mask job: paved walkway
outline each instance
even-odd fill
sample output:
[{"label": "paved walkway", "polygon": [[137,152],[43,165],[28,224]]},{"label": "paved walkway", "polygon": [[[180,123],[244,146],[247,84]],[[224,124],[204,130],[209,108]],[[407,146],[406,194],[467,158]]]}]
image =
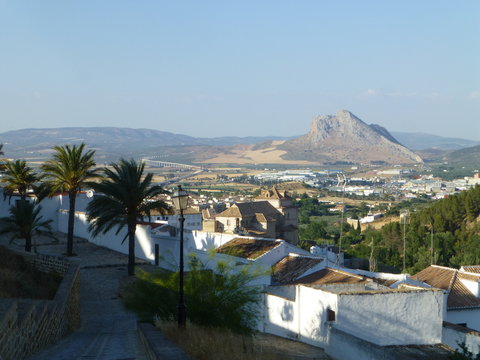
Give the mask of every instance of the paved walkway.
[{"label": "paved walkway", "polygon": [[[128,260],[126,255],[89,243],[82,239],[75,239],[73,250],[77,256],[69,258],[71,262],[79,263],[81,284],[80,290],[81,302],[81,314],[82,324],[80,329],[64,338],[59,342],[29,358],[28,360],[147,360],[146,355],[137,335],[137,319],[135,314],[124,309],[118,295],[120,284],[127,276],[127,264]],[[329,359],[322,349],[298,342],[285,339],[267,334],[257,334],[256,339],[256,345],[265,348],[294,360],[320,360]],[[56,235],[60,241],[53,241],[49,238],[36,238],[37,252],[53,255],[62,255],[66,252],[65,235],[60,233]],[[6,245],[19,249],[23,249],[23,241],[18,240],[9,245],[6,236],[0,236],[0,245]],[[156,269],[152,265],[137,259],[142,264],[136,266],[150,270]]]},{"label": "paved walkway", "polygon": [[[31,360],[143,360],[147,359],[137,333],[137,320],[136,315],[124,309],[118,295],[120,283],[127,275],[127,256],[80,240],[74,243],[74,253],[79,255],[69,259],[79,264],[81,284],[80,290],[81,302],[81,317],[82,323],[80,329],[64,338],[59,342],[28,359]],[[62,255],[65,251],[64,235],[59,234],[59,243],[53,242],[48,239],[37,239],[37,252],[55,255]],[[11,244],[11,247],[22,248],[21,242]],[[1,238],[0,244],[6,244],[5,238]]]}]

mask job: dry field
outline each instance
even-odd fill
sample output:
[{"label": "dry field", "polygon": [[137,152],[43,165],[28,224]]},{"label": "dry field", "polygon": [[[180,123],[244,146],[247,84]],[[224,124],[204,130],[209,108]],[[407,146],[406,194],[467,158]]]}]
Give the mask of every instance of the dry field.
[{"label": "dry field", "polygon": [[278,150],[275,146],[285,142],[283,141],[272,141],[272,147],[261,149],[253,150],[254,145],[248,145],[236,147],[227,153],[221,153],[214,157],[203,161],[203,163],[220,164],[280,164],[303,165],[315,165],[316,163],[307,161],[291,160],[284,160],[281,156],[287,153],[283,150]]},{"label": "dry field", "polygon": [[385,217],[380,219],[380,220],[370,223],[366,224],[362,224],[361,229],[363,230],[361,231],[368,229],[366,228],[370,227],[377,230],[382,228],[385,225],[391,222],[399,222],[400,220],[400,218],[396,216],[388,216],[390,217]]}]

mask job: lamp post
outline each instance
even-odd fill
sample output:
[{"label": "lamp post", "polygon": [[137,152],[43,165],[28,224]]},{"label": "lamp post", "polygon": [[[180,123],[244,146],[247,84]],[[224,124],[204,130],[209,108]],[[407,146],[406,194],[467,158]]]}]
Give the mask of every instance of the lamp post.
[{"label": "lamp post", "polygon": [[173,194],[172,199],[173,203],[175,207],[180,213],[180,219],[179,217],[180,225],[180,266],[179,292],[178,315],[178,327],[184,328],[186,324],[186,309],[184,295],[184,223],[185,219],[183,213],[183,212],[187,207],[188,200],[188,196],[187,192],[182,189],[181,185],[178,185],[178,190]]}]

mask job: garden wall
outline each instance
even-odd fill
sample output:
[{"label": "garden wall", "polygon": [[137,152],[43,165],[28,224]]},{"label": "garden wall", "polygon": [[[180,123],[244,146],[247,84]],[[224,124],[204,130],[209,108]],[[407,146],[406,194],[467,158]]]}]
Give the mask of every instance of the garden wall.
[{"label": "garden wall", "polygon": [[49,344],[54,343],[70,332],[80,327],[80,300],[79,295],[80,280],[79,267],[70,263],[64,258],[38,254],[20,253],[28,262],[32,263],[41,270],[46,272],[55,271],[64,276],[53,300],[21,299],[0,299],[0,360],[20,360],[34,353]]}]

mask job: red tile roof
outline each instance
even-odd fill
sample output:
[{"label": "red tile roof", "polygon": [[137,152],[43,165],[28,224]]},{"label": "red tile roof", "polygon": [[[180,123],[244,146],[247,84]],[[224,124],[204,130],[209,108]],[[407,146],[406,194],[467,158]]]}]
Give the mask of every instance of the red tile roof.
[{"label": "red tile roof", "polygon": [[476,273],[480,274],[480,265],[473,265],[469,266],[464,266],[460,269],[462,269],[466,272]]},{"label": "red tile roof", "polygon": [[314,266],[322,262],[323,259],[319,258],[315,258],[303,256],[288,255],[276,263],[273,267],[273,274],[272,278],[273,282],[280,284],[284,284],[293,282],[296,279]]},{"label": "red tile roof", "polygon": [[254,217],[258,214],[263,214],[267,220],[272,221],[276,220],[276,217],[281,215],[281,213],[267,201],[259,201],[257,202],[236,203],[228,209],[216,215],[216,217],[232,217],[239,218]]},{"label": "red tile roof", "polygon": [[372,281],[362,276],[353,274],[343,271],[336,269],[330,268],[326,268],[306,276],[294,281],[295,284],[314,285],[332,284],[341,283],[346,283],[350,284],[359,283],[367,283]]},{"label": "red tile roof", "polygon": [[217,248],[215,252],[250,259],[255,259],[259,257],[267,252],[280,245],[283,242],[272,240],[265,240],[246,238],[235,238],[230,241]]},{"label": "red tile roof", "polygon": [[451,268],[434,265],[432,265],[427,268],[414,275],[412,279],[422,281],[434,287],[449,291],[447,303],[447,307],[452,309],[459,308],[463,308],[480,307],[480,298],[476,297],[463,283],[461,280],[480,281],[480,275],[465,274],[464,271]]}]

